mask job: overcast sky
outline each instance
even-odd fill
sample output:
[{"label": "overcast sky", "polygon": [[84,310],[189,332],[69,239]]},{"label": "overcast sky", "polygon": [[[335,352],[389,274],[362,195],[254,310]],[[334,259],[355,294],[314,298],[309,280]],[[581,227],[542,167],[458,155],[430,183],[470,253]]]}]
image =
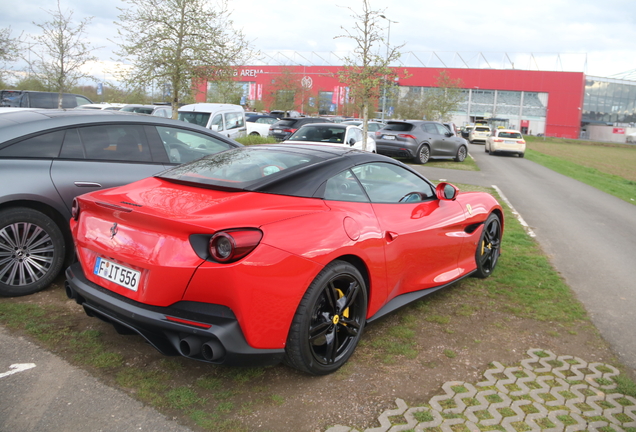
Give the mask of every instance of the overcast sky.
[{"label": "overcast sky", "polygon": [[[589,75],[606,77],[636,69],[636,0],[539,0],[529,1],[501,0],[449,0],[443,1],[409,0],[371,0],[372,8],[384,10],[385,16],[393,21],[390,28],[390,45],[405,44],[403,60],[411,65],[439,67],[442,60],[447,67],[477,66],[484,67],[514,62],[517,69],[569,70],[585,72]],[[354,22],[348,7],[359,9],[363,0],[229,0],[235,27],[241,29],[256,49],[269,53],[282,50],[305,52],[342,52],[350,48],[344,39],[334,37],[343,34],[342,27],[352,27]],[[63,10],[73,10],[75,20],[93,16],[87,34],[93,46],[104,47],[94,52],[105,65],[112,61],[115,44],[107,39],[116,37],[116,26],[112,23],[118,20],[118,8],[129,6],[120,0],[60,0]],[[47,11],[57,8],[55,0],[1,0],[0,5],[0,28],[11,27],[14,38],[20,34],[38,34],[39,28],[32,22],[43,23],[51,18]]]}]

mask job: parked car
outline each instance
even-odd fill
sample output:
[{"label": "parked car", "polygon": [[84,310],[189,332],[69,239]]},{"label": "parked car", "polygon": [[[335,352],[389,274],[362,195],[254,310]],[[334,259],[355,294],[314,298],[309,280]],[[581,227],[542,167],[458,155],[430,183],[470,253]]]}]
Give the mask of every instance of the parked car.
[{"label": "parked car", "polygon": [[495,129],[492,135],[486,139],[485,148],[485,152],[489,152],[490,156],[496,153],[505,153],[516,154],[522,158],[525,156],[526,143],[520,131],[509,129]]},{"label": "parked car", "polygon": [[465,139],[468,139],[470,131],[475,127],[472,125],[465,125],[467,126],[463,126],[460,131],[461,137]]},{"label": "parked car", "polygon": [[471,143],[481,142],[485,143],[487,138],[491,133],[491,128],[486,125],[477,125],[469,131],[468,140]]},{"label": "parked car", "polygon": [[[284,141],[285,144],[314,144],[333,145],[346,147],[350,147],[361,150],[363,145],[363,130],[358,126],[341,123],[312,123],[304,125],[290,136],[288,140]],[[376,145],[374,139],[366,136],[366,147],[364,150],[375,153],[376,151]]]},{"label": "parked car", "polygon": [[274,116],[268,115],[254,115],[255,113],[246,114],[246,125],[247,135],[267,137],[269,134],[269,130],[270,126],[279,121],[279,118]]},{"label": "parked car", "polygon": [[[386,125],[384,123],[372,121],[368,121],[367,124],[368,131],[367,133],[371,138],[375,139],[375,133]],[[346,124],[355,125],[362,128],[363,124],[363,120],[347,120],[341,123]]]},{"label": "parked car", "polygon": [[150,115],[167,118],[172,118],[172,107],[169,105],[154,105],[132,104],[127,104],[122,107],[121,111],[125,112],[129,112]]},{"label": "parked car", "polygon": [[[32,91],[22,90],[2,90],[0,93],[0,105],[10,107],[22,107],[48,109],[58,109],[59,93],[55,92]],[[94,103],[87,97],[81,95],[66,93],[62,93],[62,109],[69,109],[86,104]]]},{"label": "parked car", "polygon": [[626,143],[636,143],[636,133],[631,133],[626,136]]},{"label": "parked car", "polygon": [[329,120],[319,118],[305,117],[293,118],[285,117],[270,126],[268,136],[274,137],[277,141],[283,141],[287,139],[304,124],[313,123],[329,122]]},{"label": "parked car", "polygon": [[458,132],[458,128],[456,126],[453,122],[443,122],[442,124],[451,132],[452,132],[454,136],[459,136]]},{"label": "parked car", "polygon": [[0,296],[16,296],[30,294],[45,288],[73,258],[74,251],[68,225],[73,197],[89,191],[121,185],[147,177],[181,163],[188,162],[212,153],[240,146],[235,142],[203,128],[174,120],[103,110],[29,110],[0,113],[0,240]]},{"label": "parked car", "polygon": [[71,225],[79,260],[67,269],[66,294],[82,305],[88,314],[110,322],[122,333],[136,332],[162,353],[215,363],[264,366],[285,360],[288,365],[310,374],[322,375],[334,372],[351,357],[368,323],[466,276],[489,277],[498,262],[503,229],[503,210],[492,196],[483,192],[460,193],[451,183],[433,184],[401,162],[382,156],[345,147],[276,144],[242,147],[200,159],[126,186],[82,195],[74,201]]},{"label": "parked car", "polygon": [[465,139],[455,136],[442,124],[438,122],[415,120],[407,121],[389,121],[384,128],[376,132],[376,147],[378,153],[398,157],[410,158],[416,163],[423,164],[427,163],[431,157],[438,158],[452,158],[458,162],[463,162],[467,155],[467,144]]},{"label": "parked car", "polygon": [[240,105],[212,103],[198,103],[183,106],[179,108],[178,115],[178,119],[190,123],[196,124],[207,128],[233,139],[244,137],[247,133],[244,108]]},{"label": "parked car", "polygon": [[301,113],[295,110],[287,110],[289,111],[281,110],[272,110],[269,115],[275,116],[280,118],[287,117],[293,118],[302,117]]}]

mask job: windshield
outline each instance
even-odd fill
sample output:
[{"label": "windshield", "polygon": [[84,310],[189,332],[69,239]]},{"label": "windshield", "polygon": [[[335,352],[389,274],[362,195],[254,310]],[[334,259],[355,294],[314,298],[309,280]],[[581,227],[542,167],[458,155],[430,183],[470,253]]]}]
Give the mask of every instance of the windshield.
[{"label": "windshield", "polygon": [[156,176],[161,178],[178,180],[196,184],[217,186],[240,189],[264,177],[277,174],[290,169],[308,165],[316,162],[322,159],[315,156],[268,147],[255,148],[250,146],[226,151],[205,157],[190,163],[176,167]]},{"label": "windshield", "polygon": [[340,143],[344,142],[346,130],[346,127],[325,125],[305,125],[292,134],[288,141],[330,142]]},{"label": "windshield", "polygon": [[183,112],[179,111],[178,114],[178,119],[183,121],[205,127],[207,126],[211,113],[195,112]]}]

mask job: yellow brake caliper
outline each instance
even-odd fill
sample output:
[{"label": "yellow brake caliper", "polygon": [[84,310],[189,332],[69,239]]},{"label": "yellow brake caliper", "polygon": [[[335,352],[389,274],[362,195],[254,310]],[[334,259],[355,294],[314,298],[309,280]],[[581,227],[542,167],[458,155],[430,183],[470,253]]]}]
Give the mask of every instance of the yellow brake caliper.
[{"label": "yellow brake caliper", "polygon": [[[349,318],[349,308],[346,308],[341,315],[345,317],[345,318]],[[339,297],[338,297],[339,299],[343,297],[344,296],[343,292],[339,289],[336,289],[337,292]],[[347,326],[345,325],[347,324],[343,323],[341,324]]]}]

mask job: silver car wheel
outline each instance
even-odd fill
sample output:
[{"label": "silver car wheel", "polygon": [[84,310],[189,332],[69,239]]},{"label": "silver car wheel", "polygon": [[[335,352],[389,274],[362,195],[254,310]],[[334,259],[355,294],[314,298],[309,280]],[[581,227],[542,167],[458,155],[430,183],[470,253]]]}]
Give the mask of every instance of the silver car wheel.
[{"label": "silver car wheel", "polygon": [[59,228],[52,219],[41,213],[31,209],[16,208],[0,212],[0,296],[19,296],[33,293],[42,289],[49,285],[61,270],[66,249],[63,236]]},{"label": "silver car wheel", "polygon": [[54,248],[51,238],[42,228],[30,223],[14,223],[3,228],[0,232],[0,275],[0,281],[9,285],[22,286],[35,282],[44,276],[52,266]]}]

